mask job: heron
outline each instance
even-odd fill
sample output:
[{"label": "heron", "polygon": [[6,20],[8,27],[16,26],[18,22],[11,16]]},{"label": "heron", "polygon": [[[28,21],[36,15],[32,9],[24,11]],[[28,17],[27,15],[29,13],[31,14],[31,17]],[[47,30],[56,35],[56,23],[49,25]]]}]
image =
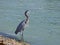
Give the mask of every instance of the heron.
[{"label": "heron", "polygon": [[21,21],[21,22],[17,27],[15,33],[16,34],[18,34],[20,31],[21,35],[21,41],[24,41],[23,34],[25,28],[29,21],[29,15],[28,17],[27,12],[30,10],[26,10],[24,14],[26,18],[25,20]]}]

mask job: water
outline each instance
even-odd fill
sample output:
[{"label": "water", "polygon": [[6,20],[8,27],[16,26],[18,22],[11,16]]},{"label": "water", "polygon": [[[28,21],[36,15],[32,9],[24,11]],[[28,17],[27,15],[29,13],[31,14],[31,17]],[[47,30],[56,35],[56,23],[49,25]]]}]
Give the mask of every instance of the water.
[{"label": "water", "polygon": [[[18,24],[24,19],[25,19],[24,15],[24,11],[28,9],[29,11],[30,9],[30,15],[29,13],[30,19],[29,27],[26,28],[24,32],[24,37],[25,41],[29,42],[30,43],[32,44],[30,45],[60,45],[60,0],[0,0],[0,32],[9,33],[7,34],[15,35],[14,32]],[[19,33],[17,36],[20,37]]]}]

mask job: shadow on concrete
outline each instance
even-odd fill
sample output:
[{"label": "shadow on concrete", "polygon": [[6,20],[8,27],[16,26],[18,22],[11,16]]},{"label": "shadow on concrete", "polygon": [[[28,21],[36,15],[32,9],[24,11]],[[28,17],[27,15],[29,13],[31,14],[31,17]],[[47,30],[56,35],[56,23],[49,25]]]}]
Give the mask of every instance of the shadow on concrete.
[{"label": "shadow on concrete", "polygon": [[17,40],[18,42],[19,40],[16,36],[8,34],[1,32],[0,31],[0,35],[4,36],[5,37],[6,37]]}]

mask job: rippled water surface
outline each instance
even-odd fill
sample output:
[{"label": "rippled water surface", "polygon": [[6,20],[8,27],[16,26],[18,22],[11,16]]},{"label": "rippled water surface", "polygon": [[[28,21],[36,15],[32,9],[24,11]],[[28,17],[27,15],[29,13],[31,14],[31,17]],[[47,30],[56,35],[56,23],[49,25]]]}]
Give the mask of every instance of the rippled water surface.
[{"label": "rippled water surface", "polygon": [[[14,32],[18,24],[24,19],[25,19],[24,15],[24,11],[28,9],[29,10],[30,10],[29,18],[30,17],[29,27],[26,28],[24,32],[24,39],[29,42],[32,44],[30,45],[60,45],[60,0],[0,0],[0,32],[9,33],[7,34],[15,35]],[[17,36],[20,37],[19,33]]]}]

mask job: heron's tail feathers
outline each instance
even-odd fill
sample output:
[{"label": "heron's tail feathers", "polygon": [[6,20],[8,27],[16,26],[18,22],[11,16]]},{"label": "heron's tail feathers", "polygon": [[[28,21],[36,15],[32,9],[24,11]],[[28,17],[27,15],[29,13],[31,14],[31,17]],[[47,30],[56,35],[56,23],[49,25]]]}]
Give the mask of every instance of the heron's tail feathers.
[{"label": "heron's tail feathers", "polygon": [[15,35],[16,34],[19,32],[15,31]]},{"label": "heron's tail feathers", "polygon": [[21,30],[16,29],[15,34],[18,34],[16,33],[21,32]]}]

